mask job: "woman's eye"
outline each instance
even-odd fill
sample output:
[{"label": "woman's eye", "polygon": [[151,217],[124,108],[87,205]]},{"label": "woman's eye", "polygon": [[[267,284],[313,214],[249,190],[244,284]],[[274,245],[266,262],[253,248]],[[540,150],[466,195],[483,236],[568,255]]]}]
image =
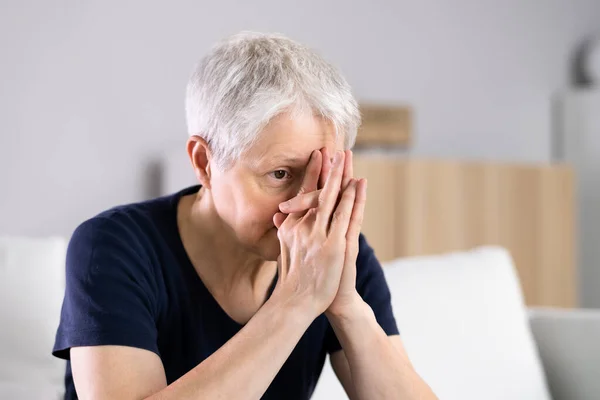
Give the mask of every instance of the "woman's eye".
[{"label": "woman's eye", "polygon": [[283,170],[275,170],[277,171],[273,171],[271,174],[274,178],[278,180],[282,180],[286,178],[289,175],[287,171]]}]

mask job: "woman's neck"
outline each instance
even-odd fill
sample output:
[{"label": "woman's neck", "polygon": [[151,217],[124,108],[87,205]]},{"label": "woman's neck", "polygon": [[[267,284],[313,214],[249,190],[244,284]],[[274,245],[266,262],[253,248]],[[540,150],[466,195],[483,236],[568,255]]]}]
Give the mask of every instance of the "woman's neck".
[{"label": "woman's neck", "polygon": [[258,297],[262,297],[266,288],[270,285],[276,269],[276,263],[267,261],[258,255],[245,248],[236,238],[232,231],[219,216],[217,212],[209,192],[202,188],[195,194],[181,197],[178,207],[177,217],[181,238],[188,256],[201,279],[214,290],[220,292],[234,292],[239,285],[245,286],[249,284]]}]

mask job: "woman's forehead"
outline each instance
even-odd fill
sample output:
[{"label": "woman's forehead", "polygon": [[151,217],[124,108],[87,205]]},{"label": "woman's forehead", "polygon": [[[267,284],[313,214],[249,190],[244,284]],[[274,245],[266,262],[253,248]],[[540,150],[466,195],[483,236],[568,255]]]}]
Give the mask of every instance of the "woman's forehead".
[{"label": "woman's forehead", "polygon": [[307,161],[312,151],[316,149],[327,148],[331,155],[337,150],[343,150],[343,139],[340,135],[336,135],[335,129],[332,123],[320,117],[306,116],[299,116],[294,118],[284,115],[272,120],[259,135],[256,141],[248,153],[248,155],[271,159],[276,158],[286,161]]}]

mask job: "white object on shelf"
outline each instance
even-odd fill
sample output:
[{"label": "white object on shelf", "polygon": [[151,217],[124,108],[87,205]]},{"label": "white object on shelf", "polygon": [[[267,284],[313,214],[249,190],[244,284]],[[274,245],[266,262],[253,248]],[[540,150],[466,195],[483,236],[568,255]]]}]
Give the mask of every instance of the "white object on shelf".
[{"label": "white object on shelf", "polygon": [[[564,161],[573,166],[576,177],[577,211],[578,215],[577,222],[578,230],[576,234],[578,244],[579,278],[580,305],[584,307],[596,308],[600,307],[600,293],[597,289],[600,285],[600,103],[600,89],[574,89],[563,93],[559,97],[559,121],[557,141],[556,145],[558,161]],[[598,55],[600,60],[600,48]]]}]

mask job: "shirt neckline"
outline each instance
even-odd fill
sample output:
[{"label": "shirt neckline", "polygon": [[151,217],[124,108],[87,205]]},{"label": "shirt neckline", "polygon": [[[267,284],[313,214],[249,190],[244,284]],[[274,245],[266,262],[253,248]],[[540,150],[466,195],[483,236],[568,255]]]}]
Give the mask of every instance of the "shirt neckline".
[{"label": "shirt neckline", "polygon": [[[232,318],[221,306],[208,289],[196,271],[186,251],[181,238],[177,221],[177,210],[180,199],[184,196],[196,193],[200,190],[201,185],[196,185],[186,188],[172,195],[170,206],[170,216],[171,228],[173,232],[173,241],[182,263],[186,278],[191,279],[194,286],[197,286],[219,311],[219,312],[228,323],[238,330],[245,326],[245,324],[241,324]],[[272,282],[269,287],[266,300],[270,298],[275,288],[278,278],[278,270]]]}]

